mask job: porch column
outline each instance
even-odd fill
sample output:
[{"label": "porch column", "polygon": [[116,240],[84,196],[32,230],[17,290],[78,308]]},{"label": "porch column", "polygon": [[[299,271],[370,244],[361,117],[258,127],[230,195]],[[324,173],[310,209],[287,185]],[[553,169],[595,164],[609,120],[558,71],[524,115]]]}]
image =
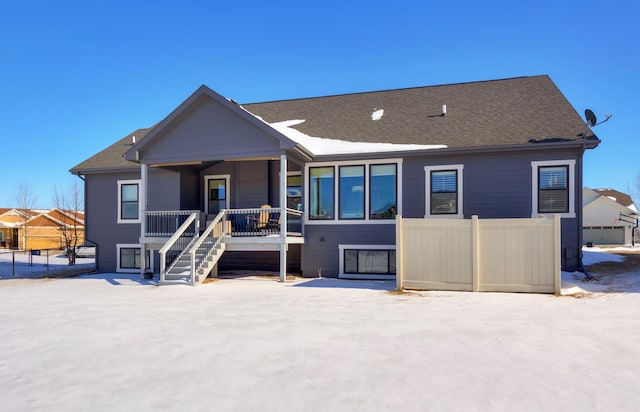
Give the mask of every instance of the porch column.
[{"label": "porch column", "polygon": [[281,239],[280,252],[280,281],[285,283],[286,277],[286,272],[287,264],[286,266],[287,250],[286,238],[287,228],[287,215],[286,211],[287,205],[287,158],[284,152],[280,157],[280,183],[279,187],[280,219],[280,235]]},{"label": "porch column", "polygon": [[[146,219],[147,199],[148,165],[141,163],[140,175],[141,181],[139,191],[139,200],[140,204],[139,208],[140,218],[140,225],[141,229],[140,238],[144,238],[146,234],[147,223]],[[145,242],[141,242],[140,259],[140,271],[141,275],[144,275],[146,268],[146,246]]]}]

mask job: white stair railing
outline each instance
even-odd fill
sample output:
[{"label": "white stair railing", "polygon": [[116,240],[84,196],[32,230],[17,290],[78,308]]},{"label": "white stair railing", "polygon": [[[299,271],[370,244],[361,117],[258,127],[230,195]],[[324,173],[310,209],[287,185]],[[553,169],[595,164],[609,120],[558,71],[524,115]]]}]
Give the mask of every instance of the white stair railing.
[{"label": "white stair railing", "polygon": [[[160,249],[159,251],[160,259],[160,280],[164,282],[166,274],[191,245],[198,239],[199,217],[199,213],[193,212],[178,229]],[[191,236],[185,236],[185,234],[192,234]],[[167,255],[169,253],[169,260],[168,262]]]}]

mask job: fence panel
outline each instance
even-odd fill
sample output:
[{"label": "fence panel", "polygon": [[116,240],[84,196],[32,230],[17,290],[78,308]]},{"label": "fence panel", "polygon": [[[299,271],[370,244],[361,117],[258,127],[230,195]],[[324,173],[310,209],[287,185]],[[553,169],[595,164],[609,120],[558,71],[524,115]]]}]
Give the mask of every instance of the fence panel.
[{"label": "fence panel", "polygon": [[479,220],[479,244],[480,252],[479,271],[480,275],[479,284],[479,291],[500,291],[554,293],[555,280],[554,263],[554,250],[555,244],[553,240],[554,226],[554,219],[495,219]]},{"label": "fence panel", "polygon": [[558,216],[551,219],[492,219],[480,220],[475,216],[471,219],[409,219],[397,218],[397,284],[399,288],[436,290],[496,291],[550,293],[560,293],[560,220]]},{"label": "fence panel", "polygon": [[401,264],[403,273],[409,274],[404,279],[404,286],[408,288],[460,290],[472,290],[472,262],[471,227],[470,221],[465,220],[423,219],[403,219],[403,251],[396,254],[403,257]]}]

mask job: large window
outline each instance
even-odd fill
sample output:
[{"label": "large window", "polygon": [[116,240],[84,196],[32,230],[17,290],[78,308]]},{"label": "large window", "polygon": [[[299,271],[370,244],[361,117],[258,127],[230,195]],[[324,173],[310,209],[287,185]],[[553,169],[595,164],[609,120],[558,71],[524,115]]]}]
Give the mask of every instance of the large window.
[{"label": "large window", "polygon": [[395,250],[358,250],[348,249],[344,251],[344,274],[395,274]]},{"label": "large window", "polygon": [[531,162],[532,170],[532,217],[536,217],[542,215],[549,215],[558,214],[562,217],[575,217],[575,160],[556,160],[552,161],[537,161]]},{"label": "large window", "polygon": [[394,278],[396,274],[396,256],[395,245],[370,245],[340,244],[338,246],[340,255],[339,258],[339,277],[344,278],[390,279]]},{"label": "large window", "polygon": [[140,180],[128,180],[126,181],[118,181],[118,223],[140,223]]},{"label": "large window", "polygon": [[339,219],[364,219],[365,215],[365,198],[364,189],[365,167],[361,165],[357,166],[339,166]]},{"label": "large window", "polygon": [[397,164],[382,164],[380,165],[370,165],[370,219],[394,219],[397,212]]},{"label": "large window", "polygon": [[335,207],[334,196],[334,167],[313,167],[309,169],[309,210],[309,217],[313,220],[327,220],[334,219],[334,211]]},{"label": "large window", "polygon": [[438,166],[425,166],[426,197],[425,208],[425,217],[448,217],[463,218],[463,165],[438,165]]},{"label": "large window", "polygon": [[393,220],[398,212],[399,208],[398,202],[399,174],[398,164],[401,160],[394,160],[393,162],[365,161],[357,163],[353,162],[339,162],[334,165],[313,166],[308,168],[309,182],[308,198],[309,206],[308,220],[313,221],[330,220],[335,222],[352,223],[376,221]]}]

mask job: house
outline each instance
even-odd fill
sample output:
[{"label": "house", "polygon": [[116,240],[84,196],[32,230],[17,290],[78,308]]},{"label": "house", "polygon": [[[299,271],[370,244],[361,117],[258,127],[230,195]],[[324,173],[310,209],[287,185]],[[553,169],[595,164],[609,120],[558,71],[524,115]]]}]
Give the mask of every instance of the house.
[{"label": "house", "polygon": [[3,208],[0,212],[0,247],[19,249],[24,250],[61,249],[65,248],[64,232],[73,231],[79,245],[83,243],[84,235],[84,213],[75,211],[61,210],[57,208],[46,210],[38,210],[15,208],[11,209]]},{"label": "house", "polygon": [[634,236],[637,230],[640,214],[629,195],[613,189],[591,189],[584,187],[583,192],[583,243],[601,245],[629,245],[634,244]]},{"label": "house", "polygon": [[537,76],[297,99],[240,105],[203,85],[155,126],[134,131],[70,170],[85,181],[86,239],[97,245],[97,265],[100,272],[137,271],[158,271],[162,281],[195,282],[219,268],[266,268],[301,272],[305,276],[393,278],[395,271],[395,215],[432,219],[493,218],[527,218],[559,214],[562,219],[562,268],[573,271],[581,266],[582,174],[584,150],[595,148],[600,142],[548,76]]}]

